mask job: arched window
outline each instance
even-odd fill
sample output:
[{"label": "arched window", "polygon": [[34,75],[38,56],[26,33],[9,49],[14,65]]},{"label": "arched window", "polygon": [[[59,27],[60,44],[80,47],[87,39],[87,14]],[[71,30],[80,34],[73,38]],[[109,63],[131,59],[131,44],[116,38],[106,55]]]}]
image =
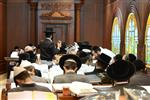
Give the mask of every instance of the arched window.
[{"label": "arched window", "polygon": [[137,24],[135,16],[133,13],[130,13],[128,17],[126,27],[125,42],[125,53],[128,54],[126,53],[131,53],[137,55],[137,49],[138,39],[138,35]]},{"label": "arched window", "polygon": [[150,64],[150,13],[147,21],[146,31],[145,38],[145,47],[146,45],[145,52],[145,60],[147,64]]},{"label": "arched window", "polygon": [[112,31],[112,42],[111,40],[112,51],[116,54],[120,53],[120,42],[121,38],[120,33],[120,28],[119,21],[117,17],[115,17],[113,22]]}]

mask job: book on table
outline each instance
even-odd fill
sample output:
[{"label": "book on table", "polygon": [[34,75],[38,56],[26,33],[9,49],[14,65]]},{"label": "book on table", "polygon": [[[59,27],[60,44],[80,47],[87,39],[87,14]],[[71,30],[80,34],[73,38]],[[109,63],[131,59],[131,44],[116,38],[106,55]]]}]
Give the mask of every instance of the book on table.
[{"label": "book on table", "polygon": [[8,100],[57,100],[57,97],[54,93],[50,92],[36,91],[24,91],[20,92],[8,92]]},{"label": "book on table", "polygon": [[89,83],[80,82],[76,81],[75,81],[71,83],[60,83],[52,84],[52,85],[54,92],[62,92],[64,87],[68,87],[71,92],[72,95],[79,96],[84,96],[94,94],[98,92],[93,88],[93,85]]},{"label": "book on table", "polygon": [[72,82],[72,84],[70,88],[70,90],[72,93],[73,94],[80,97],[81,96],[85,96],[93,94],[96,94],[97,92],[93,87],[93,85],[89,83],[80,82],[74,81],[76,82]]}]

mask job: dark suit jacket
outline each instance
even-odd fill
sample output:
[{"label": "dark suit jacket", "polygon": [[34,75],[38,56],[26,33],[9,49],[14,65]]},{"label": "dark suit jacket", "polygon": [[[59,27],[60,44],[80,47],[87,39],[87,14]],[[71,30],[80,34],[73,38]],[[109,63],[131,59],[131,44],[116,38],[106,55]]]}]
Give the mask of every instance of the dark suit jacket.
[{"label": "dark suit jacket", "polygon": [[55,44],[51,41],[49,39],[45,39],[45,40],[40,42],[39,46],[40,50],[40,54],[41,60],[53,61],[52,60],[52,59],[54,55],[57,51],[56,47],[55,49]]},{"label": "dark suit jacket", "polygon": [[87,82],[88,84],[89,81],[87,77],[87,76],[81,74],[77,74],[72,72],[68,73],[62,75],[59,75],[54,77],[54,83],[72,83],[74,81]]},{"label": "dark suit jacket", "polygon": [[150,74],[146,74],[140,71],[139,71],[134,74],[136,75],[133,75],[130,79],[130,83],[128,84],[135,85],[150,85]]},{"label": "dark suit jacket", "polygon": [[46,87],[38,85],[34,83],[30,83],[32,84],[23,84],[18,87],[10,89],[8,92],[15,92],[28,91],[43,91],[48,92],[52,91],[50,90]]}]

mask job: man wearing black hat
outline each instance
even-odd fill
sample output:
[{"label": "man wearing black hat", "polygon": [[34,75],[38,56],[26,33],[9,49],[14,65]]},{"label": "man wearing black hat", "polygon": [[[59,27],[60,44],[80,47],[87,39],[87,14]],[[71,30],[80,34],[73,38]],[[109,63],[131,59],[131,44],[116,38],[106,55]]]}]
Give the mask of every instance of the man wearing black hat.
[{"label": "man wearing black hat", "polygon": [[65,54],[67,55],[63,55],[60,59],[59,64],[61,68],[64,72],[64,73],[63,75],[59,75],[54,77],[54,83],[72,83],[73,81],[88,82],[89,82],[89,80],[86,76],[81,74],[77,74],[77,72],[80,68],[82,63],[81,62],[80,58],[77,56],[73,54]]},{"label": "man wearing black hat", "polygon": [[97,58],[96,66],[95,64],[95,69],[91,72],[86,72],[85,75],[97,75],[101,80],[101,84],[108,84],[112,83],[112,80],[107,76],[106,71],[105,71],[110,62],[111,58],[111,57],[103,53],[99,54],[101,55],[97,55],[96,60]]},{"label": "man wearing black hat", "polygon": [[44,63],[50,65],[51,65],[51,63],[52,59],[56,52],[58,52],[58,50],[59,49],[55,48],[55,45],[53,41],[52,42],[53,35],[55,32],[51,29],[53,28],[46,28],[45,35],[46,39],[45,37],[45,40],[41,41],[39,45],[40,52],[40,56],[42,63]]},{"label": "man wearing black hat", "polygon": [[107,55],[103,53],[99,55],[97,55],[96,60],[97,60],[94,71],[93,72],[85,73],[86,75],[93,74],[98,74],[104,72],[107,67],[108,66],[111,59],[112,58]]},{"label": "man wearing black hat", "polygon": [[109,89],[112,90],[118,90],[116,91],[120,90],[120,95],[123,95],[124,93],[124,89],[123,91],[124,86],[126,88],[134,89],[143,90],[145,91],[145,89],[139,86],[135,85],[130,85],[129,82],[130,78],[134,75],[135,71],[135,67],[131,62],[123,60],[119,60],[114,63],[108,66],[110,67],[107,67],[107,71],[106,71],[109,77],[114,81],[113,83],[113,87]]}]

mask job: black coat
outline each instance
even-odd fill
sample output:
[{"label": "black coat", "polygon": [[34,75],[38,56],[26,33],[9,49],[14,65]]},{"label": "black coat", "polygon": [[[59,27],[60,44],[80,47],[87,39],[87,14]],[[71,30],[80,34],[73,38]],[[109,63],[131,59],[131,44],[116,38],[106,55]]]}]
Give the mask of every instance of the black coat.
[{"label": "black coat", "polygon": [[52,60],[52,59],[56,52],[57,54],[58,51],[55,47],[55,46],[54,42],[50,41],[49,39],[45,39],[45,40],[40,42],[39,46],[40,52],[40,56],[41,60],[53,61]]}]

